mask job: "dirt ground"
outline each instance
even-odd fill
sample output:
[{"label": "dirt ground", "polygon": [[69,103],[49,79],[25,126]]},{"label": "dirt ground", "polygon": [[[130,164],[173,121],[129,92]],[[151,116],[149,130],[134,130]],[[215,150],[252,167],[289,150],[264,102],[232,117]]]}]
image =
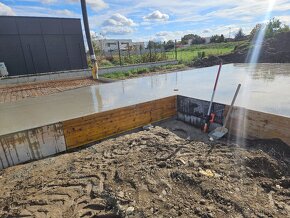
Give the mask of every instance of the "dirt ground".
[{"label": "dirt ground", "polygon": [[230,141],[210,142],[200,131],[178,121],[172,120],[150,129],[106,140],[85,149],[6,169],[0,172],[0,217],[144,217],[290,217],[290,148],[278,140],[262,141],[248,141],[246,146],[238,146]]},{"label": "dirt ground", "polygon": [[53,81],[33,83],[29,83],[21,85],[17,85],[8,87],[4,87],[0,88],[0,103],[13,102],[26,98],[30,97],[34,97],[48,95],[64,91],[73,89],[92,85],[99,84],[99,82],[89,78],[85,78],[83,79],[61,80],[57,81]]}]

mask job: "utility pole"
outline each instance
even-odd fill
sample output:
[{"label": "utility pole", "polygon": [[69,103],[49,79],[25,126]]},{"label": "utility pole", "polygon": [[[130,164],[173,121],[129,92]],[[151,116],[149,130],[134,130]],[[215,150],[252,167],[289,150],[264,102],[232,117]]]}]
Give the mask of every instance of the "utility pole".
[{"label": "utility pole", "polygon": [[93,66],[92,73],[93,79],[98,79],[98,66],[95,54],[92,43],[91,38],[89,25],[88,20],[87,10],[86,5],[86,0],[81,0],[81,4],[83,19],[86,36],[88,46],[91,60]]}]

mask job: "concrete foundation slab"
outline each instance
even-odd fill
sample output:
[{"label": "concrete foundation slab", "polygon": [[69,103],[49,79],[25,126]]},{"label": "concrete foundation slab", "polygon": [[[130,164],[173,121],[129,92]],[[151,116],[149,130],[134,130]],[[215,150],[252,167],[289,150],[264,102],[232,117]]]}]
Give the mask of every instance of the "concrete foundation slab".
[{"label": "concrete foundation slab", "polygon": [[[210,98],[217,70],[217,66],[214,67],[204,68],[166,74],[133,79],[104,84],[77,89],[43,97],[33,98],[17,102],[0,104],[0,135],[16,132],[88,115],[94,113],[101,112],[175,95],[182,95],[206,100]],[[241,92],[236,102],[236,105],[257,111],[281,115],[290,117],[290,106],[289,87],[290,81],[289,64],[259,64],[256,72],[251,72],[247,71],[249,65],[245,64],[232,64],[223,66],[216,94],[215,101],[224,104],[230,104],[234,92],[239,82],[242,83]]]}]

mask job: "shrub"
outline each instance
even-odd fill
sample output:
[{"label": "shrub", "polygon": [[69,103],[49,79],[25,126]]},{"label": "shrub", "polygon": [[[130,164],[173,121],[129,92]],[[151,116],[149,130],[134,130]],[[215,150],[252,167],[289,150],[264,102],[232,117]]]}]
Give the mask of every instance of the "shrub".
[{"label": "shrub", "polygon": [[105,67],[110,67],[114,65],[108,60],[104,59],[100,61],[99,64],[100,66]]}]

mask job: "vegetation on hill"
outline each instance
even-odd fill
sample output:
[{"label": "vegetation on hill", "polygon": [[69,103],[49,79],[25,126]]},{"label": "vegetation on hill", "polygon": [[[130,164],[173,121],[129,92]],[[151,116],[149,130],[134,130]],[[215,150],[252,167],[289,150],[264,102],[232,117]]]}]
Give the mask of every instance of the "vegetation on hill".
[{"label": "vegetation on hill", "polygon": [[265,28],[265,38],[267,39],[275,36],[280,33],[285,32],[289,32],[290,30],[289,26],[285,24],[282,23],[279,19],[273,18],[265,25],[261,24],[257,24],[252,30],[250,34],[250,39],[254,39],[257,34],[264,28]]}]

